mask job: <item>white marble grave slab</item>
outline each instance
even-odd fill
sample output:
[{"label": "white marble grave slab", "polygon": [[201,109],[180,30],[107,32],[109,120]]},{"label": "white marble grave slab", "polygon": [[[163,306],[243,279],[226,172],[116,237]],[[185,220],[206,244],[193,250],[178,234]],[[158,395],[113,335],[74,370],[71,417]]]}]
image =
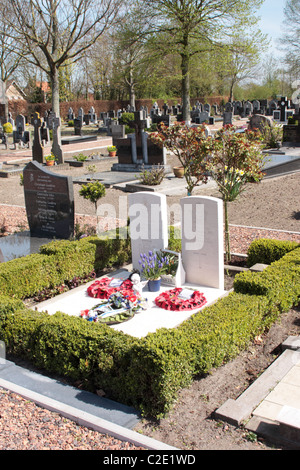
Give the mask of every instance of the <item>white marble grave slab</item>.
[{"label": "white marble grave slab", "polygon": [[[177,326],[201,309],[197,309],[190,311],[181,311],[177,312],[164,310],[158,307],[154,304],[154,300],[160,292],[149,292],[145,286],[143,293],[144,297],[148,299],[148,309],[137,314],[130,320],[120,324],[109,326],[116,330],[138,338],[144,337],[149,333],[155,332],[158,328],[173,328]],[[53,314],[60,311],[73,316],[79,316],[81,311],[93,307],[99,303],[99,300],[88,296],[87,292],[87,288],[93,281],[89,283],[57,296],[39,304],[34,307],[39,311],[47,311],[49,315]],[[207,302],[202,308],[212,303],[222,296],[227,295],[226,291],[212,288],[195,286],[186,283],[182,287],[195,288],[204,294]],[[126,279],[131,274],[123,269],[107,276],[109,277]],[[168,290],[168,287],[162,285],[161,292]]]}]

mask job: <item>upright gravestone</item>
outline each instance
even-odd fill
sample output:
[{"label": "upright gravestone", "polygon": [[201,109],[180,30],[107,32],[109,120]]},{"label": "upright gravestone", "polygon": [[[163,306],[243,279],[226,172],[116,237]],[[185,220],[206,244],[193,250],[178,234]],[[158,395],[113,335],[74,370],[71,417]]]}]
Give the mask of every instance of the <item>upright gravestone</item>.
[{"label": "upright gravestone", "polygon": [[58,116],[57,118],[55,113],[53,113],[51,121],[52,129],[53,132],[52,135],[53,140],[51,152],[55,155],[57,163],[59,164],[63,163],[63,154],[61,144],[61,136],[60,131],[61,121],[59,117]]},{"label": "upright gravestone", "polygon": [[290,104],[289,99],[288,101],[287,97],[281,97],[281,100],[279,101],[280,115],[280,121],[283,122],[287,121],[286,112],[287,114],[287,109],[289,108]]},{"label": "upright gravestone", "polygon": [[27,146],[29,149],[31,144],[30,137],[30,132],[25,130],[26,128],[26,121],[24,116],[22,115],[17,115],[16,120],[16,129],[13,133],[13,142],[15,145],[15,149],[17,144],[22,147]]},{"label": "upright gravestone", "polygon": [[[118,148],[118,162],[112,166],[112,171],[136,171],[144,165],[146,168],[155,165],[161,165],[166,167],[166,151],[148,140],[148,133],[144,130],[147,126],[147,120],[143,120],[143,111],[134,112],[134,121],[130,122],[130,127],[136,131],[132,134],[128,134],[126,138],[113,138],[113,144]],[[170,115],[163,117],[169,119]]]},{"label": "upright gravestone", "polygon": [[42,124],[42,120],[38,112],[35,112],[32,117],[31,122],[31,123],[34,127],[34,135],[32,149],[32,157],[33,161],[37,161],[39,163],[43,163],[44,157],[44,147],[42,146],[40,129]]},{"label": "upright gravestone", "polygon": [[233,112],[231,111],[225,111],[223,114],[223,126],[230,125],[232,124],[233,120]]},{"label": "upright gravestone", "polygon": [[75,118],[74,121],[74,132],[76,136],[82,136],[82,120],[79,118]]},{"label": "upright gravestone", "polygon": [[184,269],[186,273],[186,282],[197,285],[209,287],[224,290],[224,256],[223,233],[223,203],[221,199],[210,197],[191,196],[180,199],[182,218],[181,222],[182,238],[182,260]]},{"label": "upright gravestone", "polygon": [[74,234],[74,199],[72,178],[67,176],[57,175],[46,169],[37,162],[30,162],[25,167],[23,173],[25,205],[31,236],[38,237],[68,239]]},{"label": "upright gravestone", "polygon": [[166,196],[162,194],[144,191],[140,192],[129,194],[128,198],[129,206],[130,229],[132,256],[132,261],[133,269],[141,270],[141,266],[139,263],[141,254],[144,253],[148,254],[149,251],[166,249],[168,245],[167,207]]},{"label": "upright gravestone", "polygon": [[50,140],[50,136],[49,129],[46,125],[45,121],[44,121],[41,126],[40,129],[41,137],[41,141],[44,148],[46,145]]},{"label": "upright gravestone", "polygon": [[74,120],[74,113],[72,107],[70,107],[68,111],[68,118],[69,122],[70,120]]}]

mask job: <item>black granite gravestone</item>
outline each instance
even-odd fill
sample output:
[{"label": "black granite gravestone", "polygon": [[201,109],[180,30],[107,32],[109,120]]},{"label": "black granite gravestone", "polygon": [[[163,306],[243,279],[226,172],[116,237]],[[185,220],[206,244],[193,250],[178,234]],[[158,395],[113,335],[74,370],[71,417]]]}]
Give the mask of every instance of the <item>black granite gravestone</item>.
[{"label": "black granite gravestone", "polygon": [[74,199],[72,178],[67,176],[58,175],[46,169],[37,162],[30,162],[25,167],[23,173],[25,205],[31,236],[64,239],[70,238],[74,232]]}]

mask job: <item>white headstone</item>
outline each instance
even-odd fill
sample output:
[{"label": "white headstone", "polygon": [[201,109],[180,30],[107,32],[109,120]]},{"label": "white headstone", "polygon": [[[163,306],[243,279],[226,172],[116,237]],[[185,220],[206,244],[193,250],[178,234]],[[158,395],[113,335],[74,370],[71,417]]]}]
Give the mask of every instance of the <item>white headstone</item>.
[{"label": "white headstone", "polygon": [[132,256],[132,261],[133,269],[140,269],[139,259],[141,253],[147,253],[153,250],[159,250],[167,248],[168,244],[168,227],[166,195],[145,191],[129,194],[128,199],[129,207],[130,229]]},{"label": "white headstone", "polygon": [[182,221],[181,220],[182,238],[182,259],[183,265],[186,275],[186,282],[188,283],[224,290],[224,265],[223,224],[223,200],[211,197],[189,196],[181,199]]}]

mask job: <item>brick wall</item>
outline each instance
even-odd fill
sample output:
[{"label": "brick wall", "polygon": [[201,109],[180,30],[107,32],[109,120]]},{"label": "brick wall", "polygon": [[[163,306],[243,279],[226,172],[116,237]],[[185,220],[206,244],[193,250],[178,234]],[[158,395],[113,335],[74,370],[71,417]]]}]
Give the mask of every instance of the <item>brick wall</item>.
[{"label": "brick wall", "polygon": [[[77,117],[79,108],[82,107],[87,114],[91,107],[93,106],[97,115],[99,116],[101,112],[106,112],[112,110],[125,109],[130,102],[127,100],[88,100],[82,99],[77,101],[65,102],[60,102],[60,108],[61,118],[66,119],[70,106]],[[29,117],[32,114],[37,111],[43,117],[46,110],[51,110],[51,103],[31,103],[21,100],[14,101],[9,101],[9,110],[12,114],[14,120],[19,113]],[[213,96],[205,99],[200,97],[199,98],[191,99],[191,106],[193,106],[197,100],[203,103],[207,102],[211,104],[220,104],[222,100],[228,101],[228,96]],[[136,100],[136,109],[140,109],[141,106],[146,106],[150,112],[150,110],[155,100],[149,99]],[[167,100],[169,106],[175,105],[181,102],[181,98],[176,98]],[[161,109],[165,101],[163,99],[156,100],[156,101]],[[0,107],[0,116],[1,112],[1,104]]]}]

